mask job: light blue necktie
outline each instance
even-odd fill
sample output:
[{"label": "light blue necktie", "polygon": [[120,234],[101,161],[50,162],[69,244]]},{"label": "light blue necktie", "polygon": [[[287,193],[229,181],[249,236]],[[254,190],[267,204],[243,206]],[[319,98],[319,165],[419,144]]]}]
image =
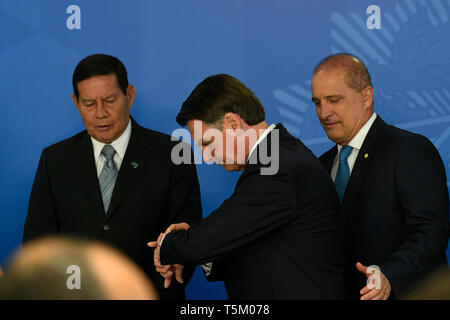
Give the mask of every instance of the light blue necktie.
[{"label": "light blue necktie", "polygon": [[339,156],[339,163],[338,168],[335,179],[335,185],[340,201],[342,201],[350,175],[350,170],[347,159],[351,153],[353,148],[347,144],[346,146],[342,147]]},{"label": "light blue necktie", "polygon": [[106,214],[108,210],[118,171],[115,163],[113,159],[114,155],[116,152],[114,148],[110,145],[105,145],[101,152],[105,158],[105,162],[99,177],[99,181],[101,190],[105,213]]}]

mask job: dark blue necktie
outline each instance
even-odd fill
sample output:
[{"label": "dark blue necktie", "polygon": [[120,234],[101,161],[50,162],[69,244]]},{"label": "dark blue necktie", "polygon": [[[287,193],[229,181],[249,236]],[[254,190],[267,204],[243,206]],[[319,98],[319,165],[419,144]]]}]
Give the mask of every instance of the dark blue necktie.
[{"label": "dark blue necktie", "polygon": [[347,159],[351,153],[353,148],[348,145],[343,147],[342,146],[339,156],[339,161],[338,170],[335,179],[335,185],[340,201],[342,201],[346,188],[350,175],[350,170]]}]

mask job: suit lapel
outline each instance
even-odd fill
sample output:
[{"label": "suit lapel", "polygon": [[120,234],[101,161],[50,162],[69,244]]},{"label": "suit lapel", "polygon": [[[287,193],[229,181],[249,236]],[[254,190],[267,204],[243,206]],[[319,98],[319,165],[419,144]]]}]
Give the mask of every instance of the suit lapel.
[{"label": "suit lapel", "polygon": [[143,130],[132,118],[132,130],[129,143],[116,180],[109,208],[105,220],[108,220],[115,212],[120,203],[130,189],[146,163],[145,150],[147,144],[142,131]]},{"label": "suit lapel", "polygon": [[337,146],[335,145],[334,147],[329,150],[320,157],[320,159],[322,163],[330,174],[331,174],[332,166],[337,153]]},{"label": "suit lapel", "polygon": [[375,155],[378,138],[380,132],[384,123],[378,115],[375,121],[369,131],[367,135],[359,152],[352,171],[344,196],[343,200],[342,205],[344,212],[350,212],[353,210],[346,210],[346,207],[350,204],[354,203],[354,199],[358,194],[361,189],[361,186],[370,164]]},{"label": "suit lapel", "polygon": [[104,217],[104,211],[103,204],[96,168],[93,150],[92,142],[89,135],[86,132],[75,145],[77,151],[73,158],[73,167],[77,177],[79,187],[75,190],[83,190],[97,213],[102,217]]}]

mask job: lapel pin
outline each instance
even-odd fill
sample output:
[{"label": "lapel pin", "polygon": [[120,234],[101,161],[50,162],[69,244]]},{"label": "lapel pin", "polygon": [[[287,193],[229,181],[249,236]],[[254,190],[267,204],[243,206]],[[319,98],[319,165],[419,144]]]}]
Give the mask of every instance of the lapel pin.
[{"label": "lapel pin", "polygon": [[369,153],[365,153],[364,156],[365,159],[367,159],[369,155],[367,154]]},{"label": "lapel pin", "polygon": [[139,165],[139,163],[138,163],[134,161],[134,162],[131,163],[131,166],[134,168],[132,169],[136,169]]}]

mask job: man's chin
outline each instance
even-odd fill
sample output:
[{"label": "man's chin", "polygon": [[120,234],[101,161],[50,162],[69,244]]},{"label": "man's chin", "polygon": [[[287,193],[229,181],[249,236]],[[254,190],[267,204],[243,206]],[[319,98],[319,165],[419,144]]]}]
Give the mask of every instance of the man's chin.
[{"label": "man's chin", "polygon": [[96,132],[91,132],[91,134],[90,134],[94,139],[98,141],[106,144],[110,144],[114,140],[112,136],[113,135],[108,132],[102,132],[94,131]]},{"label": "man's chin", "polygon": [[341,135],[337,134],[336,134],[330,130],[331,131],[326,131],[326,133],[329,139],[335,143],[338,143],[338,145],[341,141],[342,140]]}]

